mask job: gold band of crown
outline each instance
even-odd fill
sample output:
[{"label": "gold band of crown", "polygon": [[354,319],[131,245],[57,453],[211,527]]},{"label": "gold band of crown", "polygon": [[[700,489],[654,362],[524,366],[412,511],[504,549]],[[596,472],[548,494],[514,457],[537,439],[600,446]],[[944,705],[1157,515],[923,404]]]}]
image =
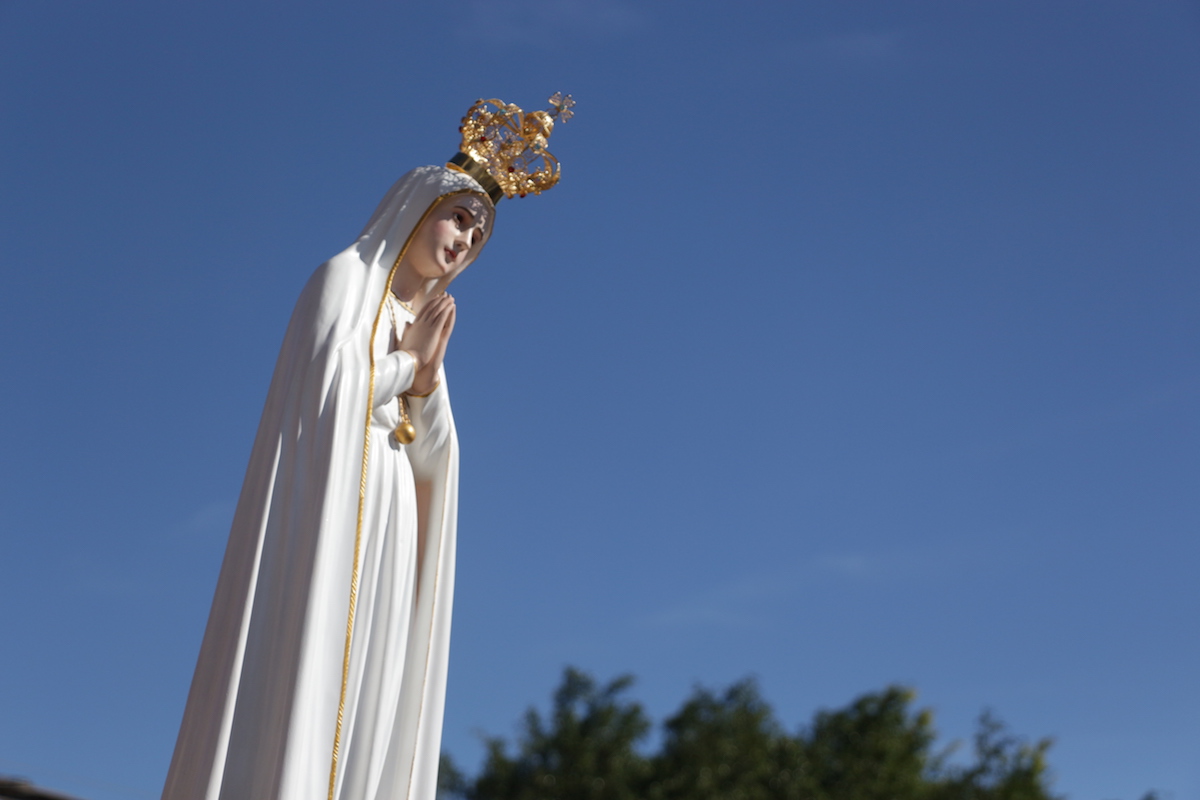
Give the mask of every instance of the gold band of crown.
[{"label": "gold band of crown", "polygon": [[464,173],[475,179],[487,193],[494,204],[505,196],[501,187],[488,171],[486,166],[469,155],[460,151],[453,156],[447,163],[447,167]]},{"label": "gold band of crown", "polygon": [[545,147],[556,121],[565,122],[573,116],[574,101],[569,94],[556,93],[549,98],[551,109],[526,113],[516,105],[497,100],[479,100],[468,110],[459,129],[462,135],[460,151],[447,163],[448,167],[466,173],[477,180],[495,203],[502,197],[524,197],[528,194],[538,194],[554,186],[561,176],[561,164]]}]

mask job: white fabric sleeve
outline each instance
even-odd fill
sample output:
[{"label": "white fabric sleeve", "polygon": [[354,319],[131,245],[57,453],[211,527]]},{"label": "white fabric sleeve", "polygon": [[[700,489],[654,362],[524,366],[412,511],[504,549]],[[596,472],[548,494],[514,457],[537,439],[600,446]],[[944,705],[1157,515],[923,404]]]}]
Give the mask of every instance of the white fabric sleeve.
[{"label": "white fabric sleeve", "polygon": [[444,371],[440,370],[438,387],[428,397],[408,397],[409,415],[417,433],[414,442],[406,447],[415,478],[420,479],[432,477],[434,472],[443,461],[455,438],[455,432]]},{"label": "white fabric sleeve", "polygon": [[407,351],[399,350],[390,353],[377,361],[373,405],[378,407],[395,400],[397,396],[410,388],[415,378],[415,358]]}]

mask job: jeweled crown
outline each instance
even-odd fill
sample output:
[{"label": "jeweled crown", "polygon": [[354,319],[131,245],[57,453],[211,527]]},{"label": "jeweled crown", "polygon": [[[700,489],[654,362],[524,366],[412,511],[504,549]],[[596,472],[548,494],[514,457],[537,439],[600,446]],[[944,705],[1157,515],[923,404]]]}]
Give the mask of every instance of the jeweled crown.
[{"label": "jeweled crown", "polygon": [[565,122],[573,116],[574,101],[570,95],[556,93],[549,98],[551,108],[527,113],[517,106],[497,99],[479,100],[470,107],[459,129],[462,135],[460,151],[446,165],[467,173],[480,183],[495,203],[502,197],[524,197],[528,194],[538,194],[554,186],[560,178],[561,167],[558,161],[545,147],[556,121]]}]

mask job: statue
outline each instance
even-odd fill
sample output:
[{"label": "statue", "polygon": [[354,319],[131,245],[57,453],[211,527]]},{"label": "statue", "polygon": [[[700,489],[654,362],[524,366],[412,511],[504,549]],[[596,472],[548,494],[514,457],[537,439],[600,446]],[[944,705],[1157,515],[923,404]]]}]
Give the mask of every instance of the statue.
[{"label": "statue", "polygon": [[299,297],[284,339],[254,443],[162,800],[433,800],[436,791],[454,579],[459,449],[442,365],[457,313],[447,287],[476,258],[491,234],[498,199],[543,192],[559,179],[560,165],[544,148],[554,121],[570,118],[572,99],[555,94],[550,111],[528,113],[496,100],[476,102],[463,121],[461,151],[447,165],[415,168],[393,185],[354,244],[317,268]]}]

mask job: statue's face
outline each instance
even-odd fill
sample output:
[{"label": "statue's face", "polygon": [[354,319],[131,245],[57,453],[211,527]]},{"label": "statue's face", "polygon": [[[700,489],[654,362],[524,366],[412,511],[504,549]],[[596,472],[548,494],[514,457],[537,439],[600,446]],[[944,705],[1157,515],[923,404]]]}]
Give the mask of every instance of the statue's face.
[{"label": "statue's face", "polygon": [[492,210],[481,197],[471,194],[457,194],[442,198],[424,220],[410,245],[407,257],[421,277],[428,279],[440,279],[455,275],[469,264],[482,247],[490,230]]}]

